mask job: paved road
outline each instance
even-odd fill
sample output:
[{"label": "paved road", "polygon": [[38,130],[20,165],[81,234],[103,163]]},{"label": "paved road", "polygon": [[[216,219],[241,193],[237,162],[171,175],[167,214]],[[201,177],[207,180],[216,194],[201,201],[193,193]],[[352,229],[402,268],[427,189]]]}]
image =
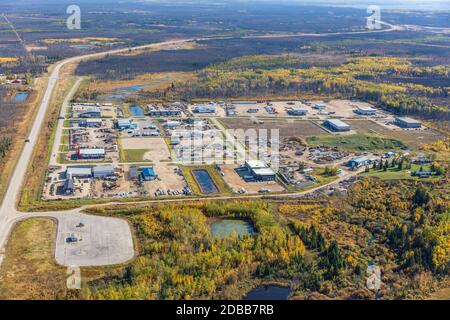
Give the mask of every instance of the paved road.
[{"label": "paved road", "polygon": [[[167,46],[171,46],[194,41],[209,40],[231,39],[235,37],[216,37],[214,38],[197,38],[176,40],[139,46],[131,48],[118,49],[69,58],[57,63],[52,70],[44,96],[38,109],[36,117],[29,135],[29,142],[26,143],[18,160],[3,201],[0,207],[0,265],[2,261],[6,243],[11,230],[14,224],[18,221],[36,216],[18,212],[16,208],[20,195],[21,187],[26,175],[28,165],[32,159],[32,155],[41,127],[45,122],[45,116],[51,100],[52,94],[54,90],[62,68],[67,65],[85,60],[101,58],[107,55]],[[246,36],[242,38],[274,38],[308,36],[322,36],[352,34],[359,34],[379,32],[388,32],[403,29],[400,27],[383,22],[383,24],[389,27],[388,29],[373,31],[349,32],[344,32],[320,34],[307,34],[303,33],[289,34],[282,34],[251,36]],[[60,220],[61,213],[50,212],[38,214],[42,217],[45,216]],[[306,192],[283,195],[281,196],[298,196],[317,191],[313,189]],[[85,207],[65,212],[64,215],[77,214]],[[333,184],[348,178],[350,176],[345,176],[331,184]],[[260,198],[265,196],[259,195],[257,196],[248,196],[245,198]],[[234,199],[237,197],[218,197],[217,199]],[[173,201],[169,200],[162,200],[148,201],[151,202]],[[354,175],[357,173],[352,173],[349,175]],[[42,164],[43,167],[48,164]],[[321,189],[328,185],[320,187]]]},{"label": "paved road", "polygon": [[52,149],[50,161],[49,165],[54,166],[58,165],[57,158],[64,128],[64,125],[66,110],[70,105],[70,101],[75,94],[83,78],[79,78],[75,83],[65,98],[62,106],[57,124],[54,142]]}]

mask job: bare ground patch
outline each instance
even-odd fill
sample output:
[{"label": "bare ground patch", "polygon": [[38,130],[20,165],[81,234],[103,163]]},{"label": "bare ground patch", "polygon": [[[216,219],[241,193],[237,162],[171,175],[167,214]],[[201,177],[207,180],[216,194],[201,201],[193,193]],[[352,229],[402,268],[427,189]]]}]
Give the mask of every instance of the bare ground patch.
[{"label": "bare ground patch", "polygon": [[221,120],[228,128],[235,129],[242,129],[246,130],[251,129],[267,129],[269,134],[271,129],[278,129],[279,131],[280,138],[285,138],[295,136],[301,137],[322,135],[326,135],[330,134],[317,125],[310,121],[305,120],[285,119],[266,119],[259,122],[248,118],[222,118]]}]

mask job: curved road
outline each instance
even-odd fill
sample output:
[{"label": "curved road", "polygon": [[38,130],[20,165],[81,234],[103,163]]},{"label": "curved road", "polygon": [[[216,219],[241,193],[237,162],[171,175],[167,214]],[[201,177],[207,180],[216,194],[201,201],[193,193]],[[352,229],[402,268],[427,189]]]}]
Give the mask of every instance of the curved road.
[{"label": "curved road", "polygon": [[[26,143],[18,160],[2,203],[0,207],[0,265],[4,257],[5,246],[9,235],[15,223],[22,220],[33,217],[32,215],[19,212],[16,208],[20,195],[22,186],[33,152],[41,127],[45,122],[46,114],[62,68],[69,64],[87,60],[101,58],[110,54],[117,54],[132,51],[175,45],[194,41],[230,39],[237,38],[275,38],[290,37],[313,36],[320,36],[373,33],[376,32],[386,32],[402,30],[401,27],[382,22],[388,29],[371,31],[349,32],[326,33],[322,34],[308,34],[304,33],[288,34],[263,35],[239,37],[194,38],[161,42],[129,48],[118,49],[75,57],[64,60],[56,64],[51,72],[45,93],[38,110],[32,127],[29,136],[29,142]],[[91,206],[88,206],[64,212],[56,212],[40,213],[35,216],[54,218],[60,223],[62,214],[78,214],[84,209]],[[283,197],[304,195],[337,183],[357,174],[357,172],[352,172],[329,184],[313,189],[304,192],[278,195]],[[177,199],[169,199],[167,200],[159,200],[140,202],[142,203],[175,202],[181,200]],[[209,200],[214,199],[218,200],[237,199],[237,197],[219,197],[215,198],[201,198],[197,200]],[[245,199],[268,197],[267,195],[244,196]]]}]

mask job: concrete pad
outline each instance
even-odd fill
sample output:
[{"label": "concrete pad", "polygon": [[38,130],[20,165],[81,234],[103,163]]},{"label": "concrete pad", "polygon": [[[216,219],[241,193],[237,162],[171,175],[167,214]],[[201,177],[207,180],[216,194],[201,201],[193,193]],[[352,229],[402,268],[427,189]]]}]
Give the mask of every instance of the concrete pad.
[{"label": "concrete pad", "polygon": [[[87,215],[83,214],[58,215],[58,231],[55,252],[55,256],[57,263],[66,266],[101,266],[125,263],[134,257],[134,249],[133,240],[130,228],[127,222],[122,219]],[[67,238],[73,234],[78,238],[77,242],[68,243]],[[84,223],[84,227],[78,227],[81,221]]]}]

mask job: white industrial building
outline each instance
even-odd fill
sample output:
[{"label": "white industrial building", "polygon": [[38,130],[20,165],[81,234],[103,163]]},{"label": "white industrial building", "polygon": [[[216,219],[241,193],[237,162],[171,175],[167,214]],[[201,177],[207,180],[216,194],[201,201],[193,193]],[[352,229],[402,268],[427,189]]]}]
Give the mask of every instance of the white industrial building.
[{"label": "white industrial building", "polygon": [[104,148],[87,148],[85,149],[79,149],[77,153],[78,158],[83,159],[102,159],[104,158],[106,153]]},{"label": "white industrial building", "polygon": [[398,117],[396,118],[395,119],[395,124],[400,127],[405,128],[421,128],[421,122],[411,118],[407,117]]},{"label": "white industrial building", "polygon": [[288,114],[294,116],[302,116],[307,114],[307,110],[303,108],[295,107],[291,107],[293,108],[288,108],[287,111]]},{"label": "white industrial building", "polygon": [[376,115],[376,109],[369,106],[361,106],[356,109],[355,112],[360,115]]},{"label": "white industrial building", "polygon": [[165,123],[165,127],[170,128],[175,128],[181,125],[181,122],[179,121],[168,121]]},{"label": "white industrial building", "polygon": [[276,179],[276,175],[275,171],[264,162],[259,160],[250,160],[245,162],[245,166],[248,170],[255,180],[267,181],[271,181]]},{"label": "white industrial building", "polygon": [[68,167],[66,170],[66,179],[81,178],[88,178],[92,177],[92,168],[90,167]]},{"label": "white industrial building", "polygon": [[338,119],[329,119],[324,122],[324,126],[334,131],[342,132],[344,131],[348,131],[352,128],[348,124]]},{"label": "white industrial building", "polygon": [[92,174],[94,178],[98,178],[102,179],[115,176],[116,175],[114,167],[110,165],[106,165],[104,166],[97,166],[92,168]]}]

